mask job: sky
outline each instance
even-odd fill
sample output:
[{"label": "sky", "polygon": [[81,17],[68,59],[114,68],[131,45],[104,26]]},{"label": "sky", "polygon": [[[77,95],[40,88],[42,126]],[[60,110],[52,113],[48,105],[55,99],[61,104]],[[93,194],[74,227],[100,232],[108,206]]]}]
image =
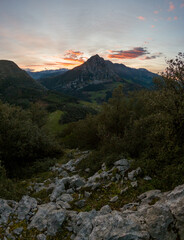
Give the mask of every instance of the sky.
[{"label": "sky", "polygon": [[184,52],[184,0],[111,0],[0,0],[0,59],[12,60],[22,68],[37,71],[49,69],[69,68],[70,69],[81,64],[93,55],[98,54],[105,59],[117,63],[122,63],[130,67],[137,68],[145,68],[153,72],[158,73],[164,71],[166,64],[166,60],[173,58],[180,52]]}]

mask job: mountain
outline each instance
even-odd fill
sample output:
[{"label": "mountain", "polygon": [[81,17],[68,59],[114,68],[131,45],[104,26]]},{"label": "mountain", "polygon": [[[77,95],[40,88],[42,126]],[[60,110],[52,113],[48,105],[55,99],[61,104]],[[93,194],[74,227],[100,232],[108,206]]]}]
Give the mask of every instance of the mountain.
[{"label": "mountain", "polygon": [[18,67],[14,62],[6,60],[0,60],[0,99],[14,103],[17,101],[20,101],[24,99],[28,100],[32,100],[41,96],[45,90],[43,86],[42,86],[38,83],[32,78],[23,70]]},{"label": "mountain", "polygon": [[99,55],[95,55],[90,58],[83,64],[55,77],[41,79],[39,82],[49,89],[53,89],[57,91],[68,93],[74,95],[85,96],[89,97],[93,91],[92,95],[94,95],[94,92],[101,91],[101,93],[108,92],[112,92],[112,89],[121,83],[124,87],[125,92],[137,89],[146,88],[150,88],[153,84],[152,79],[157,76],[157,75],[145,69],[138,69],[130,68],[122,64],[117,64],[110,61],[105,60],[101,57]]},{"label": "mountain", "polygon": [[69,70],[65,68],[61,68],[63,69],[51,70],[46,70],[37,72],[33,72],[29,70],[26,70],[26,71],[32,78],[36,80],[44,78],[53,77],[57,76],[66,72],[67,71]]}]

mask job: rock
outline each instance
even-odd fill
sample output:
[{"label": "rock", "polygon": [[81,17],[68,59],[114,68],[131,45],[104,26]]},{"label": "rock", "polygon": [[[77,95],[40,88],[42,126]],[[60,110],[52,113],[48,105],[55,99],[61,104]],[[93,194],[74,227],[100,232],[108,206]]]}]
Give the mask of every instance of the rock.
[{"label": "rock", "polygon": [[92,193],[90,192],[85,191],[84,194],[85,197],[88,198],[90,197]]},{"label": "rock", "polygon": [[65,202],[69,202],[73,201],[73,197],[69,194],[62,194],[58,199],[57,197],[57,201],[61,201],[60,200]]},{"label": "rock", "polygon": [[116,202],[118,200],[118,196],[114,196],[114,197],[110,199],[110,202]]},{"label": "rock", "polygon": [[102,183],[94,183],[92,186],[92,190],[94,190],[98,188],[101,184]]},{"label": "rock", "polygon": [[57,198],[60,194],[65,192],[65,187],[63,179],[60,179],[60,181],[58,181],[50,197],[50,200],[53,201]]},{"label": "rock", "polygon": [[46,240],[46,235],[42,234],[38,234],[40,235],[37,235],[37,240]]},{"label": "rock", "polygon": [[117,161],[113,164],[116,166],[125,166],[129,167],[129,161],[126,159],[121,159]]},{"label": "rock", "polygon": [[104,162],[101,167],[101,168],[104,172],[106,169],[106,164]]},{"label": "rock", "polygon": [[90,172],[90,168],[86,168],[85,171],[87,173],[89,173]]},{"label": "rock", "polygon": [[118,182],[121,178],[122,177],[118,174],[117,173],[115,177]]},{"label": "rock", "polygon": [[1,199],[0,200],[0,225],[2,224],[6,224],[8,221],[10,214],[14,212],[14,208],[10,207],[7,200]]},{"label": "rock", "polygon": [[178,233],[180,237],[180,240],[184,240],[184,185],[181,185],[175,188],[175,189],[165,196],[166,200],[165,203],[169,208],[172,214],[176,220],[175,228],[178,229]]},{"label": "rock", "polygon": [[27,196],[23,196],[21,200],[19,201],[17,210],[16,211],[17,216],[18,220],[24,220],[27,216],[27,219],[29,219],[28,215],[32,209],[36,208],[37,206],[37,200],[34,198]]},{"label": "rock", "polygon": [[51,212],[50,212],[47,217],[47,235],[53,236],[57,233],[58,229],[60,229],[66,217],[66,215],[64,211],[62,210],[55,210]]},{"label": "rock", "polygon": [[161,197],[162,195],[160,190],[151,190],[149,191],[144,193],[138,196],[138,199],[141,200],[142,204],[150,204],[154,202],[152,201],[158,201]]},{"label": "rock", "polygon": [[47,235],[49,235],[54,236],[58,230],[59,229],[60,229],[66,217],[65,209],[64,211],[63,209],[57,210],[57,205],[53,203],[49,203],[47,204],[40,205],[38,211],[35,216],[34,215],[31,222],[28,226],[28,229],[35,228],[39,231],[42,231],[47,230]]},{"label": "rock", "polygon": [[61,201],[57,201],[56,203],[58,208],[60,208],[60,207],[64,209],[70,209],[71,207],[69,203],[67,202]]},{"label": "rock", "polygon": [[135,182],[131,182],[131,186],[134,188],[136,188],[138,185],[137,181],[133,181]]},{"label": "rock", "polygon": [[148,181],[152,180],[152,178],[148,176],[146,176],[145,175],[144,180]]},{"label": "rock", "polygon": [[104,215],[110,213],[112,211],[109,205],[106,205],[101,208],[99,213],[102,215]]},{"label": "rock", "polygon": [[23,227],[20,227],[13,230],[13,232],[14,234],[19,235],[22,233],[23,229]]},{"label": "rock", "polygon": [[31,222],[28,226],[28,229],[35,228],[39,230],[40,231],[42,231],[46,229],[47,227],[47,221],[48,215],[52,212],[57,209],[57,205],[55,203],[51,202],[51,203],[39,205],[38,207],[38,211],[37,212],[33,217],[31,220]]},{"label": "rock", "polygon": [[128,189],[128,187],[125,187],[125,188],[121,190],[120,194],[121,194],[125,193]]},{"label": "rock", "polygon": [[84,200],[80,200],[76,202],[75,201],[75,205],[79,208],[83,208],[86,204],[86,200],[82,199]]},{"label": "rock", "polygon": [[142,171],[140,167],[136,168],[138,169],[132,171],[128,173],[128,179],[132,181],[133,179],[134,181],[136,176],[137,177],[141,172]]},{"label": "rock", "polygon": [[70,185],[72,188],[76,188],[81,187],[85,185],[85,180],[77,175],[75,175],[70,183]]},{"label": "rock", "polygon": [[121,208],[122,213],[123,212],[130,209],[132,210],[138,206],[139,206],[139,203],[128,203],[130,204],[126,204],[122,207],[124,208]]},{"label": "rock", "polygon": [[69,194],[73,194],[74,192],[72,188],[71,188],[67,190],[68,195]]},{"label": "rock", "polygon": [[69,176],[67,172],[65,171],[61,171],[59,175],[60,176],[64,177],[68,177]]}]

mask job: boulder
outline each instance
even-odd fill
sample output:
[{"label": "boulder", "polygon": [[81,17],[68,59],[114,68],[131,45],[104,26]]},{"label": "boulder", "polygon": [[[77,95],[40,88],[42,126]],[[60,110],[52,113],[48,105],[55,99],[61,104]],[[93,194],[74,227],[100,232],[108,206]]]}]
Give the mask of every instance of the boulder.
[{"label": "boulder", "polygon": [[19,201],[17,210],[16,211],[17,216],[18,220],[24,220],[28,215],[28,219],[29,218],[28,214],[34,209],[37,207],[37,200],[34,198],[27,196],[23,196],[21,200]]}]

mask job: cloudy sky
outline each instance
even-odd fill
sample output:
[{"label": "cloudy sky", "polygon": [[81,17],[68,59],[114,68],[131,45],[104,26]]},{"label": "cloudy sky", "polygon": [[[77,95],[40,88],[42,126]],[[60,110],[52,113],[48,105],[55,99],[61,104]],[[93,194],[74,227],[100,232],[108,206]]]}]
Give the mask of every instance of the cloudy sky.
[{"label": "cloudy sky", "polygon": [[128,66],[138,68],[146,68],[154,72],[160,72],[164,70],[166,65],[165,61],[176,56],[178,52],[184,52],[184,0],[111,0],[0,0],[0,59],[8,59],[13,61],[23,68],[29,68],[36,71],[47,69],[72,68],[82,63],[92,55],[97,54],[113,62],[122,63]]}]

